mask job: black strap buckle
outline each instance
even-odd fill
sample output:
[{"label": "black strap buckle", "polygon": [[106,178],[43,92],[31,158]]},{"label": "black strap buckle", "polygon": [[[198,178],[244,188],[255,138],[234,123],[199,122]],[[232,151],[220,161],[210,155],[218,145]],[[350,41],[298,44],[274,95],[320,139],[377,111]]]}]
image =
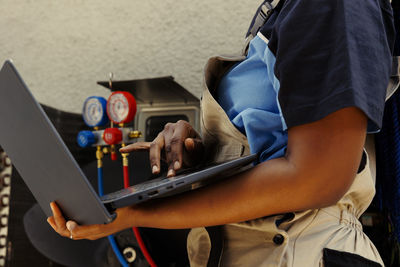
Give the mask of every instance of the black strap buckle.
[{"label": "black strap buckle", "polygon": [[252,26],[251,30],[250,28],[250,33],[253,37],[257,35],[257,33],[260,29],[265,23],[272,13],[272,12],[274,8],[270,2],[264,2],[266,3],[262,4],[257,15],[253,25]]},{"label": "black strap buckle", "polygon": [[261,28],[266,22],[271,15],[273,11],[280,1],[281,0],[272,0],[268,1],[265,1],[260,7],[252,25],[248,32],[242,52],[243,55],[246,55],[247,53],[250,41],[256,36],[258,32]]}]

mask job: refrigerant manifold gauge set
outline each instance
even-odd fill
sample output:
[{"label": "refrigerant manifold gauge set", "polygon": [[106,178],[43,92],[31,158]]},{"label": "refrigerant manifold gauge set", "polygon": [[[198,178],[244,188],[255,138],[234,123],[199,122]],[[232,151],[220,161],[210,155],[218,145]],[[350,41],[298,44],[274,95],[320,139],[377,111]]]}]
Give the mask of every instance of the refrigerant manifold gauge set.
[{"label": "refrigerant manifold gauge set", "polygon": [[[111,156],[114,161],[116,159],[115,146],[118,145],[124,145],[133,142],[133,140],[141,136],[141,133],[129,127],[125,127],[125,125],[133,121],[137,108],[134,96],[128,92],[122,91],[114,91],[109,97],[107,101],[104,97],[94,96],[89,97],[85,100],[82,113],[83,119],[87,126],[92,127],[93,131],[83,131],[79,132],[77,139],[79,145],[84,148],[94,146],[111,146]],[[102,149],[107,153],[109,149]],[[109,123],[111,127],[106,127]]]}]

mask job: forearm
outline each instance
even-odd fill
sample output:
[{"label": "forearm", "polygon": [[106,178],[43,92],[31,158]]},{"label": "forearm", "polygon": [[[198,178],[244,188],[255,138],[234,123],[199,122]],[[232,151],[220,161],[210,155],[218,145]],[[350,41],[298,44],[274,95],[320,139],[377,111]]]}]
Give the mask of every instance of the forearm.
[{"label": "forearm", "polygon": [[190,228],[202,226],[220,225],[224,224],[244,221],[274,214],[320,207],[332,204],[340,197],[340,193],[330,191],[327,197],[323,189],[327,184],[317,177],[305,177],[299,174],[297,169],[285,157],[269,161],[241,174],[214,185],[177,196],[146,203],[131,209],[132,214],[128,217],[132,225],[145,227],[166,228]]},{"label": "forearm", "polygon": [[288,186],[291,182],[292,178],[291,171],[285,158],[279,158],[255,167],[250,170],[213,185],[209,186],[187,193],[164,199],[159,199],[155,201],[136,206],[131,209],[132,216],[129,216],[133,224],[146,227],[167,228],[190,228],[202,226],[218,225],[235,222],[243,221],[277,213],[278,210],[277,199],[281,206],[282,202],[278,199],[283,198],[290,202],[292,200],[284,196],[291,190]]}]

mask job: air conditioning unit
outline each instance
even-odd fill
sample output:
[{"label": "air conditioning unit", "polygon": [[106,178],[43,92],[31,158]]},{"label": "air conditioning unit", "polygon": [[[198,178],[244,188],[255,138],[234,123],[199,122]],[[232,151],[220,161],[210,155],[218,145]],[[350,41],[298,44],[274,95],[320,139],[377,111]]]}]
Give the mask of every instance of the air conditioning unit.
[{"label": "air conditioning unit", "polygon": [[197,98],[176,82],[172,76],[147,79],[119,81],[113,81],[111,87],[108,81],[100,81],[97,83],[113,91],[127,91],[133,94],[137,103],[137,112],[132,127],[136,130],[142,131],[143,136],[137,141],[152,141],[163,128],[166,123],[171,122],[175,122],[179,120],[187,120],[199,133],[200,129],[200,100]]}]

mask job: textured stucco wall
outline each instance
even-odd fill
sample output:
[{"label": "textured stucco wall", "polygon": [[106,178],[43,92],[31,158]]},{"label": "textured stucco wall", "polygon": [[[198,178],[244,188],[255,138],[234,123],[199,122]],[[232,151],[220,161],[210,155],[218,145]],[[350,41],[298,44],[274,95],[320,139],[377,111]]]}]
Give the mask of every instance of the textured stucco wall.
[{"label": "textured stucco wall", "polygon": [[85,98],[91,95],[108,96],[108,92],[96,84],[96,80],[107,80],[109,72],[114,72],[116,80],[145,78],[169,75],[174,76],[176,80],[195,95],[200,97],[201,89],[201,73],[207,57],[220,53],[235,52],[241,48],[243,38],[252,17],[261,0],[246,1],[228,0],[223,1],[211,0],[192,1],[186,0],[150,0],[142,1],[128,0],[108,1],[86,0],[2,0],[0,12],[0,60],[12,59],[35,96],[41,102],[66,111],[79,112]]}]

